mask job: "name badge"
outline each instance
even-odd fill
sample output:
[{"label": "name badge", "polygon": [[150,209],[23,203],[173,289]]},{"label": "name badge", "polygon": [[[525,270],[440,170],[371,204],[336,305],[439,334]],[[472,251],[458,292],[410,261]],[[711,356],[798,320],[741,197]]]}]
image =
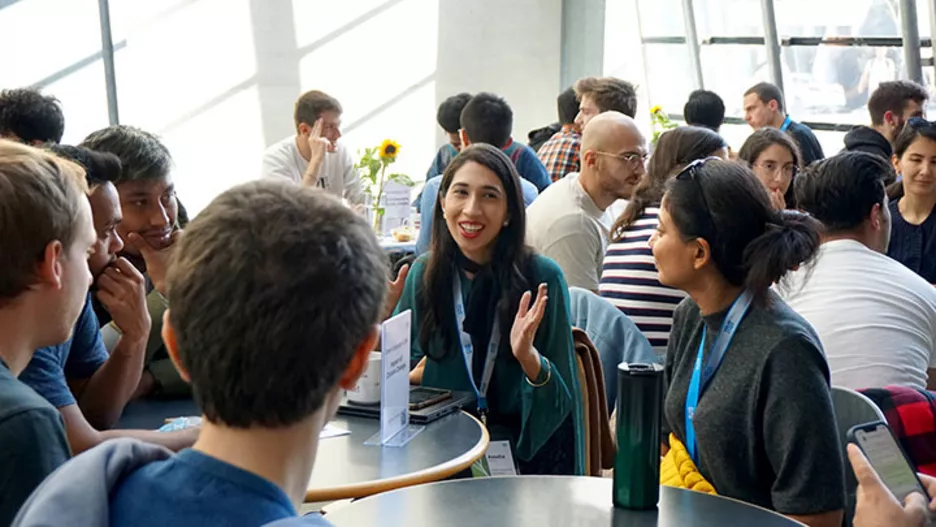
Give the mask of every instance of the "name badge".
[{"label": "name badge", "polygon": [[491,441],[485,455],[485,459],[488,466],[488,474],[491,476],[517,476],[517,472],[509,441]]}]

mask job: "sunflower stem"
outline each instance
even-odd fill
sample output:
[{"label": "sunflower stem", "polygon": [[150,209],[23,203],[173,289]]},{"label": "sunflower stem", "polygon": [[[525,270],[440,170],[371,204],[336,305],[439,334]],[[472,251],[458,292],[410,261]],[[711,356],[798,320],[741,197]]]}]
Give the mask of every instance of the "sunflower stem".
[{"label": "sunflower stem", "polygon": [[385,174],[387,166],[386,161],[381,160],[380,178],[379,182],[377,195],[373,204],[374,218],[374,223],[373,227],[382,237],[383,233],[380,227],[380,223],[383,216],[383,209],[380,204],[384,188],[385,180]]}]

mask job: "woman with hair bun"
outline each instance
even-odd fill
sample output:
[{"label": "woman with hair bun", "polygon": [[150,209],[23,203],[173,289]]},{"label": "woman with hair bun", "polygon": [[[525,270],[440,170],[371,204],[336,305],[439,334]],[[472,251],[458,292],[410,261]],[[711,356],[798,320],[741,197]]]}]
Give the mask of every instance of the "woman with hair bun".
[{"label": "woman with hair bun", "polygon": [[766,190],[749,168],[739,163],[710,159],[695,161],[669,182],[660,213],[660,225],[650,242],[661,283],[685,291],[689,296],[676,310],[664,370],[667,391],[663,410],[671,450],[687,451],[701,474],[720,494],[771,509],[811,526],[840,526],[845,502],[843,462],[829,388],[829,373],[819,339],[811,327],[771,290],[772,284],[793,269],[810,260],[820,245],[816,222],[803,214],[775,211]]}]

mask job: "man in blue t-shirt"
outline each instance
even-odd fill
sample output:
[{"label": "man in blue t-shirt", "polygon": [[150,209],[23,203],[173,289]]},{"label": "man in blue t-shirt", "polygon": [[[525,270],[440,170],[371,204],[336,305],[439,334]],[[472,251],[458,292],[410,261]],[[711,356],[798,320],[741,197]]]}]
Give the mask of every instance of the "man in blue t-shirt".
[{"label": "man in blue t-shirt", "polygon": [[462,110],[460,118],[461,128],[460,133],[463,147],[469,146],[473,143],[485,143],[502,149],[514,163],[520,176],[535,185],[538,191],[542,192],[551,182],[548,172],[535,152],[529,146],[512,140],[513,113],[511,108],[504,99],[494,94],[482,92],[472,97]]},{"label": "man in blue t-shirt", "polygon": [[190,446],[196,438],[195,430],[163,435],[152,431],[98,431],[110,428],[118,420],[126,404],[139,387],[151,322],[147,309],[144,276],[125,259],[116,255],[124,246],[115,228],[121,219],[121,209],[116,188],[112,182],[120,175],[121,163],[115,156],[79,147],[57,145],[49,148],[61,158],[68,159],[84,168],[95,229],[97,236],[87,263],[94,278],[93,292],[122,334],[109,355],[100,336],[98,319],[93,308],[92,294],[88,294],[70,339],[63,343],[38,349],[19,378],[58,409],[63,418],[72,453],[78,454],[111,437],[135,437],[176,449]]},{"label": "man in blue t-shirt", "polygon": [[[466,147],[474,143],[484,143],[500,147],[513,162],[521,179],[521,185],[525,204],[529,205],[551,182],[548,172],[536,153],[527,145],[514,141],[511,137],[513,113],[510,107],[504,99],[489,93],[479,93],[470,99],[462,110],[460,118],[461,126],[460,135],[462,144]],[[432,217],[441,181],[441,172],[433,177],[429,177],[418,199],[417,207],[421,215],[419,236],[416,247],[416,255],[428,251],[431,233]]]},{"label": "man in blue t-shirt", "polygon": [[321,431],[337,410],[343,389],[354,388],[375,346],[388,288],[385,256],[368,223],[329,194],[277,180],[263,180],[235,187],[219,196],[191,222],[178,244],[167,278],[170,306],[163,329],[167,349],[183,378],[191,382],[196,403],[203,410],[201,434],[192,449],[175,454],[159,447],[132,440],[111,440],[74,459],[47,480],[24,506],[16,525],[70,524],[155,526],[258,525],[291,518],[296,524],[329,524],[321,516],[296,517],[306,494]]}]

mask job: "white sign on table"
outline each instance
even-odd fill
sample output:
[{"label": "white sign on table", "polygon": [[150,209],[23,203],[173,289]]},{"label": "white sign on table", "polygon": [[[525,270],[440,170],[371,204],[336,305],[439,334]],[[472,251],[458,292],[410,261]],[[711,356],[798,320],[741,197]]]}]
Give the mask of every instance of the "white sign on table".
[{"label": "white sign on table", "polygon": [[382,235],[389,235],[393,229],[407,225],[409,223],[411,214],[411,188],[394,181],[388,181],[385,185],[383,190],[382,205],[384,209],[384,213],[382,229]]},{"label": "white sign on table", "polygon": [[387,446],[403,446],[424,429],[424,426],[409,425],[409,397],[410,391],[409,374],[412,310],[407,310],[383,323],[381,329],[382,355],[381,370],[380,432],[364,444],[377,444]]}]

